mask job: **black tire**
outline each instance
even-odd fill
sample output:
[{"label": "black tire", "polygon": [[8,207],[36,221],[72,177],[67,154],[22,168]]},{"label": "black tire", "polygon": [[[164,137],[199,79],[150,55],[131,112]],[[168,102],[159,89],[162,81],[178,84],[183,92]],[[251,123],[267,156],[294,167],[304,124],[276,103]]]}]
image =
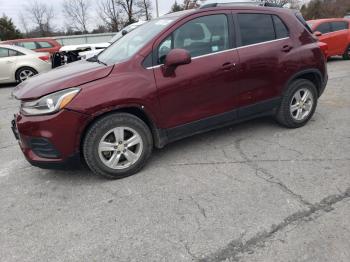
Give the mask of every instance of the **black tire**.
[{"label": "black tire", "polygon": [[[291,83],[283,95],[281,104],[277,112],[276,116],[276,120],[282,125],[289,128],[298,128],[304,126],[312,117],[315,111],[317,106],[318,94],[317,90],[315,86],[311,81],[304,79],[297,79]],[[303,119],[299,121],[293,118],[290,106],[292,102],[293,98],[296,93],[302,89],[306,89],[311,92],[313,99],[312,107],[308,116]]]},{"label": "black tire", "polygon": [[350,44],[345,51],[343,55],[343,59],[346,60],[350,60]]},{"label": "black tire", "polygon": [[33,76],[39,73],[34,69],[30,67],[22,67],[18,69],[15,74],[16,81],[19,83],[23,82],[22,81],[20,76],[22,72],[27,71],[25,70],[32,72]]},{"label": "black tire", "polygon": [[[142,169],[151,155],[153,148],[153,139],[149,128],[142,120],[135,116],[127,113],[115,113],[106,116],[98,120],[91,126],[87,132],[83,142],[83,156],[89,168],[96,174],[112,179],[118,179],[133,175]],[[101,159],[98,152],[98,146],[104,135],[114,128],[122,126],[134,129],[142,139],[143,149],[139,159],[132,165],[124,169],[113,169],[104,164]]]}]

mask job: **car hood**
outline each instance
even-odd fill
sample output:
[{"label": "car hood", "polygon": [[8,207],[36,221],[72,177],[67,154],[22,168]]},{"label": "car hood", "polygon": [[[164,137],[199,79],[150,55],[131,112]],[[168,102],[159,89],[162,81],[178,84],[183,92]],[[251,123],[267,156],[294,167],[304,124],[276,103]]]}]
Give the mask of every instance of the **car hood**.
[{"label": "car hood", "polygon": [[20,84],[14,89],[13,94],[18,100],[30,100],[38,98],[48,94],[68,88],[77,87],[86,83],[94,81],[108,76],[112,70],[114,66],[106,66],[95,62],[79,61],[52,70],[46,73],[35,76]]}]

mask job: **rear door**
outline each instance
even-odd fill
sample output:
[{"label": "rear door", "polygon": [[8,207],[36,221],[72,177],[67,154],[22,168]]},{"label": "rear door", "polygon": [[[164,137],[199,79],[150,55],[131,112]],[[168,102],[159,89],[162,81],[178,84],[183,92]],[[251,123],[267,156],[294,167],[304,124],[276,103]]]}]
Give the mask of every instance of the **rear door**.
[{"label": "rear door", "polygon": [[293,51],[293,42],[289,35],[289,29],[279,16],[272,14],[245,12],[240,12],[235,14],[235,18],[239,37],[239,45],[238,52],[240,61],[239,76],[239,92],[238,96],[239,102],[239,106],[243,108],[239,111],[240,117],[247,117],[260,111],[267,110],[278,102],[278,97],[280,96],[281,88],[284,84],[288,74],[287,70],[293,66],[293,60],[297,61],[298,57]]},{"label": "rear door", "polygon": [[[237,72],[235,67],[238,63],[238,59],[237,50],[233,49],[232,33],[230,27],[232,17],[230,12],[224,12],[204,15],[202,14],[193,16],[183,21],[163,38],[159,39],[155,44],[155,54],[158,66],[154,67],[154,71],[163,117],[162,122],[165,128],[170,128],[213,116],[235,109],[237,106],[236,94],[238,89],[237,82]],[[176,69],[175,76],[171,77],[165,77],[162,71],[162,66],[168,53],[175,48],[185,49],[189,51],[192,57],[192,62],[187,65],[180,66]],[[209,121],[200,127],[205,128],[205,124],[219,124],[214,121]],[[237,118],[234,112],[229,117],[231,120]]]}]

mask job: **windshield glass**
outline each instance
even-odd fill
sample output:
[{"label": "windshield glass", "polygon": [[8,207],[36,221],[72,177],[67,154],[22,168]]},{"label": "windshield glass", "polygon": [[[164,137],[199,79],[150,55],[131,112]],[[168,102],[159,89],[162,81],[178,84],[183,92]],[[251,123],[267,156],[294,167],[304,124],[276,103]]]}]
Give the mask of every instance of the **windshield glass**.
[{"label": "windshield glass", "polygon": [[109,42],[109,43],[113,43],[117,41],[118,40],[123,37],[123,34],[122,33],[124,30],[128,32],[128,33],[132,31],[133,29],[137,28],[138,25],[132,24],[124,28],[115,35]]},{"label": "windshield glass", "polygon": [[137,28],[115,42],[109,47],[102,52],[98,57],[99,60],[109,65],[115,64],[127,60],[135,54],[143,47],[154,37],[175,20],[171,18],[165,18],[163,19],[157,19],[149,22]]}]

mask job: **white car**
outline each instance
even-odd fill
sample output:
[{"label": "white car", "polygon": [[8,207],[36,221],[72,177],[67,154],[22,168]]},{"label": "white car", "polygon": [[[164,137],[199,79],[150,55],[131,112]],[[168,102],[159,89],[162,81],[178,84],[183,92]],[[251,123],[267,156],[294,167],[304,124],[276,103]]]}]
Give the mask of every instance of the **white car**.
[{"label": "white car", "polygon": [[51,64],[50,57],[49,53],[40,53],[36,52],[20,47],[12,45],[6,45],[0,44],[0,83],[12,83],[25,81],[28,78],[37,74],[49,71],[51,68]]},{"label": "white car", "polygon": [[100,43],[99,46],[101,48],[96,48],[95,50],[91,49],[90,51],[80,52],[79,55],[82,59],[88,59],[99,54],[100,53],[106,48],[110,46],[113,43],[117,41],[121,38],[126,34],[130,32],[140,26],[146,23],[148,21],[141,21],[134,23],[127,26],[116,34],[108,43]]}]

